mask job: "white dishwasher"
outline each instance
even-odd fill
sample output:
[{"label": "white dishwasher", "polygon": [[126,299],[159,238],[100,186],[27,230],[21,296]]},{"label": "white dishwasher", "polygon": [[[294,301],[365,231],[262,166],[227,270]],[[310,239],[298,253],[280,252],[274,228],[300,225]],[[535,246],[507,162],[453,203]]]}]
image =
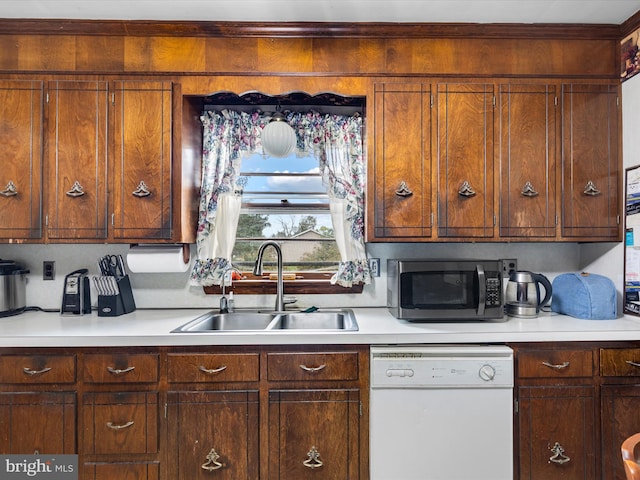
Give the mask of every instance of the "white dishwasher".
[{"label": "white dishwasher", "polygon": [[370,447],[370,480],[513,480],[513,351],[506,346],[476,345],[435,346],[415,345],[371,346]]}]

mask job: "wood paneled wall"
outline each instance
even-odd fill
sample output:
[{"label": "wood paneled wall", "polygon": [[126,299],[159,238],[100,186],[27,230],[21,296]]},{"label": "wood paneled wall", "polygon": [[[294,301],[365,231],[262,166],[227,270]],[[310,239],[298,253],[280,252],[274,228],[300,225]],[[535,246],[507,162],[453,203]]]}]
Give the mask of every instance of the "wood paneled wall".
[{"label": "wood paneled wall", "polygon": [[205,75],[252,75],[319,76],[336,75],[371,76],[390,75],[443,76],[452,75],[491,76],[616,78],[618,74],[620,28],[616,26],[536,25],[419,25],[381,24],[367,25],[285,24],[281,25],[198,23],[100,22],[10,21],[0,20],[0,73],[110,74],[122,75],[161,74],[184,76]]}]

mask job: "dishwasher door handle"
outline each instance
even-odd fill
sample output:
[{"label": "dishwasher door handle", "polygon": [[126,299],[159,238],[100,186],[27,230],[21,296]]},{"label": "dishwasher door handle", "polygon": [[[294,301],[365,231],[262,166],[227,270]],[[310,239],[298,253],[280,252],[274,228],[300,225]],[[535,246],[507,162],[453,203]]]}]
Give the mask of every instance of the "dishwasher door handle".
[{"label": "dishwasher door handle", "polygon": [[386,372],[387,377],[395,377],[393,376],[402,377],[413,377],[414,375],[414,370],[412,369],[387,369]]}]

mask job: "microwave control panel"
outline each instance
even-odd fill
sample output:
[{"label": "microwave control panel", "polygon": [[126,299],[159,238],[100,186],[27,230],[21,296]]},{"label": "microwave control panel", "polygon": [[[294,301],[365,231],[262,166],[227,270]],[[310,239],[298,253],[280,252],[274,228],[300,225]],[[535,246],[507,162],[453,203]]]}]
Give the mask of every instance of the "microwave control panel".
[{"label": "microwave control panel", "polygon": [[501,280],[498,272],[487,272],[486,285],[486,296],[485,305],[490,306],[501,306],[502,302],[501,298],[502,294]]}]

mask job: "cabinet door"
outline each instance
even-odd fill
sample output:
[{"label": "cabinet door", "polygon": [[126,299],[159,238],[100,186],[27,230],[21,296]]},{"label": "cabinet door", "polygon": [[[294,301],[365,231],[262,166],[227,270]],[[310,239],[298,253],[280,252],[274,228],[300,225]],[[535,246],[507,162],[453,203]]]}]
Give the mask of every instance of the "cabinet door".
[{"label": "cabinet door", "polygon": [[621,458],[620,448],[623,441],[630,436],[640,431],[640,388],[636,385],[622,386],[606,385],[601,388],[602,415],[602,452],[603,478],[610,480],[625,480],[626,478]]},{"label": "cabinet door", "polygon": [[171,149],[172,95],[170,82],[153,82],[119,81],[114,84],[115,91],[113,129],[114,134],[113,147],[113,238],[118,239],[171,239],[172,190]]},{"label": "cabinet door", "polygon": [[495,223],[494,208],[493,160],[494,90],[493,84],[464,84],[449,83],[437,85],[437,120],[438,152],[437,156],[438,172],[438,237],[466,237],[481,238],[492,237]]},{"label": "cabinet door", "polygon": [[169,438],[168,449],[171,453],[171,460],[167,466],[168,478],[175,480],[204,480],[212,478],[227,480],[257,479],[259,475],[260,460],[259,445],[259,403],[257,391],[185,391],[183,392],[169,392],[167,412]]},{"label": "cabinet door", "polygon": [[88,463],[84,465],[84,469],[83,480],[159,480],[160,476],[160,465],[156,462],[145,463],[132,462],[128,463]]},{"label": "cabinet door", "polygon": [[269,467],[268,480],[305,480],[309,479],[340,480],[364,479],[360,472],[359,451],[360,432],[359,428],[360,406],[358,390],[299,390],[295,391],[269,391]]},{"label": "cabinet door", "polygon": [[620,447],[625,439],[636,433],[640,432],[640,387],[633,385],[624,386],[620,385],[603,385],[601,390],[602,406],[602,477],[611,480],[623,480],[627,479],[621,459]]},{"label": "cabinet door", "polygon": [[556,233],[555,187],[556,183],[556,89],[553,85],[532,85],[509,84],[499,86],[499,136],[500,142],[499,153],[500,175],[500,237],[554,237]]},{"label": "cabinet door", "polygon": [[42,237],[42,159],[43,81],[0,81],[0,144],[3,150],[2,171],[0,175],[0,238],[35,239]]},{"label": "cabinet door", "polygon": [[47,135],[48,201],[48,237],[55,239],[104,239],[107,235],[107,107],[108,91],[106,82],[72,81],[54,81],[48,83],[48,130]]},{"label": "cabinet door", "polygon": [[518,387],[519,407],[519,467],[521,480],[543,480],[559,478],[566,480],[586,480],[595,479],[596,454],[595,439],[595,394],[594,387],[588,386],[581,387],[577,386],[563,387],[558,386],[532,387]]},{"label": "cabinet door", "polygon": [[76,397],[74,392],[64,392],[56,393],[48,392],[36,393],[11,392],[0,394],[0,454],[32,454],[36,452],[43,454],[76,454]]},{"label": "cabinet door", "polygon": [[562,235],[566,237],[591,237],[603,239],[620,240],[621,234],[619,204],[619,190],[621,189],[618,129],[619,112],[618,101],[618,86],[612,85],[584,84],[564,84],[562,90]]},{"label": "cabinet door", "polygon": [[385,238],[413,240],[431,237],[431,153],[430,86],[418,83],[390,83],[375,85],[375,144],[373,176],[369,177],[373,186],[374,220],[373,237],[379,239]]}]

